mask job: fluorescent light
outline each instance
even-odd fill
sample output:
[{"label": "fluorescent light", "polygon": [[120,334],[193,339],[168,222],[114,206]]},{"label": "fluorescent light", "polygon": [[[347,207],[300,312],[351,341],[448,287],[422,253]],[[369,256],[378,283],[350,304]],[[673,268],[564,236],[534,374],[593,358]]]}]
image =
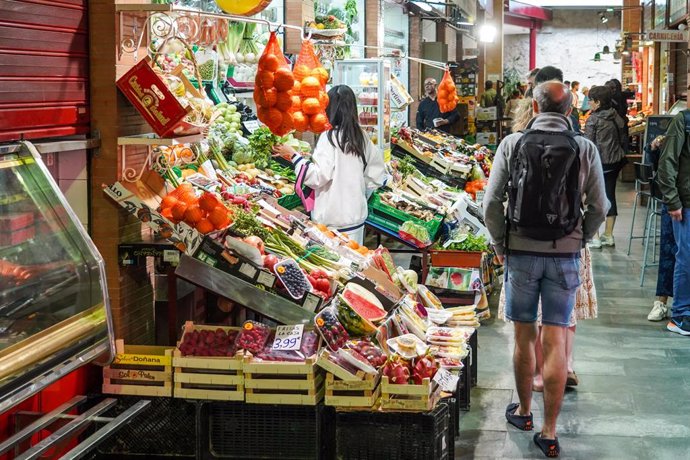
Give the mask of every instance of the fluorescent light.
[{"label": "fluorescent light", "polygon": [[432,9],[431,5],[428,4],[428,3],[421,1],[413,1],[415,2],[411,2],[423,10],[427,12],[430,12]]},{"label": "fluorescent light", "polygon": [[458,20],[457,22],[456,20],[456,25],[463,26],[473,26],[474,24],[474,23],[467,21],[462,20]]},{"label": "fluorescent light", "polygon": [[479,40],[482,42],[492,43],[496,40],[497,30],[493,25],[485,24],[480,27],[479,32]]}]

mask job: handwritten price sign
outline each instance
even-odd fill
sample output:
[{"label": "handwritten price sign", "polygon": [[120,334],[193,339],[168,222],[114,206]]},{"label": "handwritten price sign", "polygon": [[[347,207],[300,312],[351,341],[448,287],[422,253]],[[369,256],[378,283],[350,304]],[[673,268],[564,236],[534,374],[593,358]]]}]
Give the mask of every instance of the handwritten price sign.
[{"label": "handwritten price sign", "polygon": [[298,325],[277,326],[275,338],[272,346],[272,350],[283,350],[285,351],[296,350],[300,349],[304,327],[303,323]]},{"label": "handwritten price sign", "polygon": [[457,386],[459,380],[459,376],[453,374],[447,370],[441,367],[437,372],[433,380],[438,383],[442,390],[448,392],[456,392]]}]

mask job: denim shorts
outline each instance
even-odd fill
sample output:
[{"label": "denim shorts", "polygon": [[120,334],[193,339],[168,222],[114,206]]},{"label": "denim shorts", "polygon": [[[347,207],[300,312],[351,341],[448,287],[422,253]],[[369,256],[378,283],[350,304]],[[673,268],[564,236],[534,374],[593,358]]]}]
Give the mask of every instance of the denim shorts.
[{"label": "denim shorts", "polygon": [[506,257],[505,268],[505,315],[510,321],[525,322],[536,322],[538,317],[538,306],[540,299],[542,306],[542,324],[569,327],[570,317],[575,305],[577,290],[581,283],[580,276],[580,262],[579,255],[572,258],[545,257],[539,256],[510,254]]}]

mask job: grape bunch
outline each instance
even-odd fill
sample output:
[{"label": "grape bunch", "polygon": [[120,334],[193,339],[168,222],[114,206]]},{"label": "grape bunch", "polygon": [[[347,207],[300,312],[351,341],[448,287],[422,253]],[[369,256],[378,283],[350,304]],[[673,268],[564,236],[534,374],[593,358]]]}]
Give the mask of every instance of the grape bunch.
[{"label": "grape bunch", "polygon": [[349,338],[349,335],[340,322],[339,322],[333,309],[329,307],[318,314],[315,320],[316,326],[328,346],[332,351],[336,351],[344,346]]}]

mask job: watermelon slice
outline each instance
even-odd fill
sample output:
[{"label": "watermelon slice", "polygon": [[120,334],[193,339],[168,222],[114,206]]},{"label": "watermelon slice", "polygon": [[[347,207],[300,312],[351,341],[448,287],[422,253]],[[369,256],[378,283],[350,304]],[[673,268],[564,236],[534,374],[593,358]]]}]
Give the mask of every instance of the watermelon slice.
[{"label": "watermelon slice", "polygon": [[375,322],[384,319],[387,314],[381,303],[375,295],[365,288],[357,284],[351,283],[346,286],[342,295],[352,309],[363,318],[369,321]]}]

